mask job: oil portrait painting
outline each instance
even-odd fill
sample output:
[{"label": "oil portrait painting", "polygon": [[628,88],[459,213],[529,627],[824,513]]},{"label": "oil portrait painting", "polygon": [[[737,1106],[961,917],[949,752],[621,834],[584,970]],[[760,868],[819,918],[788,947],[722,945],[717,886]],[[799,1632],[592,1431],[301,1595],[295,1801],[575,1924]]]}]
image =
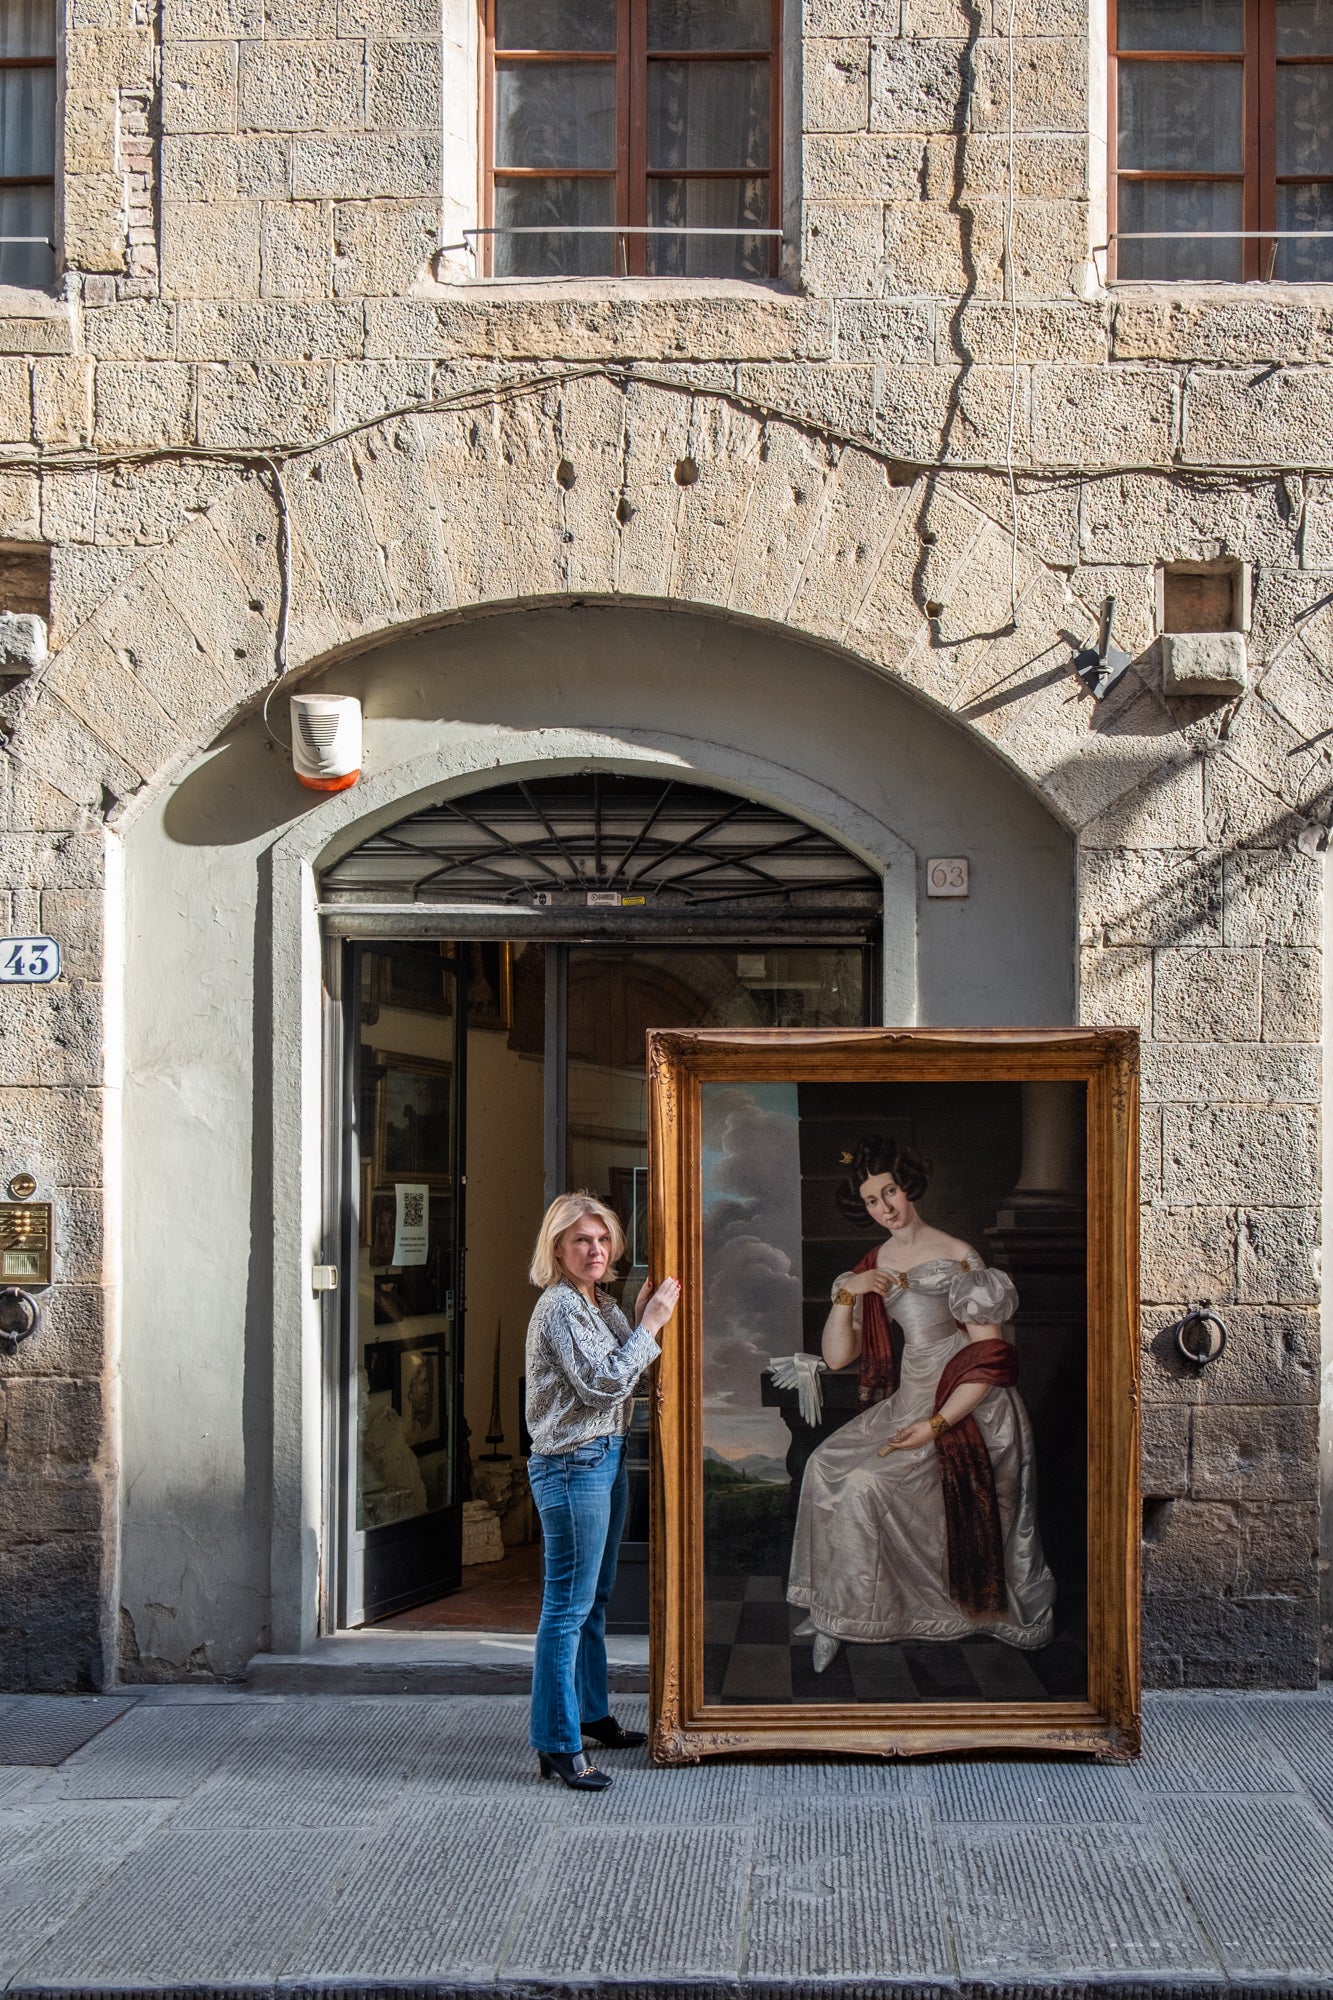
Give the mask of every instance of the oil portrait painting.
[{"label": "oil portrait painting", "polygon": [[799,1743],[863,1749],[945,1748],[938,1739],[1030,1742],[1074,1729],[1072,1746],[1128,1755],[1137,1700],[1137,1576],[1130,1544],[1132,1407],[1116,1393],[1133,1382],[1133,1038],[1079,1031],[976,1037],[855,1031],[831,1035],[702,1033],[655,1037],[657,1217],[662,1267],[687,1272],[681,1340],[663,1361],[660,1407],[659,1755]]}]

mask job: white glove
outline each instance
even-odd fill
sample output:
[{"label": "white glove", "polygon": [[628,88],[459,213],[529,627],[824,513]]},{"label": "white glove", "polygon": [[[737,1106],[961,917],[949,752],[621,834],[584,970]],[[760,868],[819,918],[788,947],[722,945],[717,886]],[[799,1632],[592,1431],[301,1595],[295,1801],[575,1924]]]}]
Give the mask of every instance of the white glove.
[{"label": "white glove", "polygon": [[823,1407],[819,1375],[826,1371],[827,1364],[816,1354],[800,1353],[791,1356],[774,1358],[769,1364],[768,1371],[778,1388],[797,1388],[799,1409],[803,1421],[813,1428],[821,1423]]}]

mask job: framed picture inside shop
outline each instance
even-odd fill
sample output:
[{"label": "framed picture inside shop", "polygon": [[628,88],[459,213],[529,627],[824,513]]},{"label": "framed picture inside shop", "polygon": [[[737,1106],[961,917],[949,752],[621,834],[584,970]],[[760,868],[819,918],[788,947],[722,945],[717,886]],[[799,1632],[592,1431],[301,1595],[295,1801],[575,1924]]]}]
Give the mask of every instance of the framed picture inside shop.
[{"label": "framed picture inside shop", "polygon": [[1052,1749],[1121,1760],[1138,1753],[1140,1688],[1137,1385],[1137,1036],[1132,1030],[804,1031],[656,1031],[649,1036],[652,1271],[681,1277],[683,1298],[656,1374],[652,1658],[653,1756],[666,1763],[712,1754],[810,1752],[894,1755],[993,1749]]}]

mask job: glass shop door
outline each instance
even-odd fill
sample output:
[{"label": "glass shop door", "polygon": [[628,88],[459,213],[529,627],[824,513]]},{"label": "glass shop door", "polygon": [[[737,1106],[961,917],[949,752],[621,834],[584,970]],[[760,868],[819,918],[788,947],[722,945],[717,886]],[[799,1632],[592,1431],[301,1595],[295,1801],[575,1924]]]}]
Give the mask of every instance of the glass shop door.
[{"label": "glass shop door", "polygon": [[348,945],[346,1001],[344,1270],[356,1280],[344,1285],[342,1435],[342,1592],[337,1621],[346,1628],[389,1616],[458,1588],[462,1556],[461,1407],[464,1193],[462,1145],[465,1111],[466,1008],[459,1005],[460,965],[451,947],[432,940]]}]

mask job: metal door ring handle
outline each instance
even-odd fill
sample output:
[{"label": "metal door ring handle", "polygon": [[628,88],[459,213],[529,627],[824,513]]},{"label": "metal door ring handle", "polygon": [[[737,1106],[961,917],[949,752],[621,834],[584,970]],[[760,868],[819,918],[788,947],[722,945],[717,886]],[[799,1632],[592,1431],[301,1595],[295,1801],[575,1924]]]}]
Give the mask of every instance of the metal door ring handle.
[{"label": "metal door ring handle", "polygon": [[0,1341],[11,1355],[17,1352],[18,1344],[37,1330],[40,1319],[39,1307],[30,1294],[17,1286],[0,1287]]},{"label": "metal door ring handle", "polygon": [[1222,1321],[1211,1311],[1197,1309],[1186,1314],[1175,1326],[1176,1344],[1181,1355],[1189,1362],[1200,1367],[1213,1363],[1220,1359],[1225,1350],[1227,1342],[1227,1330]]}]

